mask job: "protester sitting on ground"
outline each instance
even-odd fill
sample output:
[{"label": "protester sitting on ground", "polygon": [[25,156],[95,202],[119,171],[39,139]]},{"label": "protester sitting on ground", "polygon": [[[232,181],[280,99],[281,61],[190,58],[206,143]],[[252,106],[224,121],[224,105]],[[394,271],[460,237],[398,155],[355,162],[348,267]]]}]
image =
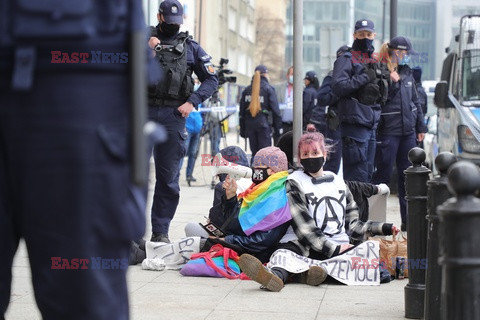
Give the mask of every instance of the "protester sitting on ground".
[{"label": "protester sitting on ground", "polygon": [[[354,200],[357,204],[359,211],[359,217],[361,221],[366,222],[369,218],[369,207],[368,198],[376,194],[389,194],[391,189],[385,184],[376,185],[357,181],[350,181],[344,180],[352,193]],[[293,157],[293,132],[290,131],[283,134],[276,145],[286,154],[288,161],[289,169],[295,170],[298,167],[294,164]],[[326,158],[326,163],[328,163],[328,158]]]},{"label": "protester sitting on ground", "polygon": [[253,184],[245,191],[237,196],[237,183],[228,176],[223,185],[225,196],[221,201],[224,209],[223,213],[230,221],[224,230],[228,235],[224,238],[210,238],[203,250],[208,250],[208,244],[218,243],[231,248],[240,253],[251,253],[263,261],[267,261],[278,243],[287,230],[291,216],[286,194],[285,185],[288,175],[287,157],[278,147],[266,147],[258,151],[253,160],[253,174],[252,178]]},{"label": "protester sitting on ground", "polygon": [[[324,137],[321,133],[313,132],[303,135],[299,141],[298,154],[303,170],[298,170],[290,174],[286,185],[288,200],[292,217],[291,225],[281,240],[277,248],[290,250],[297,254],[317,260],[324,260],[340,254],[353,246],[352,242],[361,241],[368,235],[390,235],[398,231],[397,227],[391,224],[371,221],[363,222],[359,220],[357,207],[349,188],[341,178],[331,172],[323,171],[323,165],[329,149],[325,144]],[[268,271],[257,258],[251,255],[244,254],[240,257],[239,264],[243,272],[252,279],[271,291],[280,291],[292,274],[284,269],[275,267]],[[320,285],[327,276],[325,268],[314,266],[303,274],[300,280],[310,285]]]},{"label": "protester sitting on ground", "polygon": [[[211,222],[223,230],[225,229],[226,218],[223,213],[222,202],[222,197],[225,197],[225,190],[222,186],[227,174],[219,174],[218,176],[220,181],[215,185],[214,192],[213,204],[209,211],[208,220],[206,223]],[[248,159],[246,154],[240,147],[234,146],[229,146],[219,151],[226,161],[242,166],[248,167],[249,165]],[[187,237],[194,236],[199,236],[207,239],[209,236],[208,232],[201,227],[198,222],[190,222],[185,227],[185,233]],[[242,178],[237,181],[237,193],[240,193],[244,191],[252,184],[252,180],[248,178]]]}]

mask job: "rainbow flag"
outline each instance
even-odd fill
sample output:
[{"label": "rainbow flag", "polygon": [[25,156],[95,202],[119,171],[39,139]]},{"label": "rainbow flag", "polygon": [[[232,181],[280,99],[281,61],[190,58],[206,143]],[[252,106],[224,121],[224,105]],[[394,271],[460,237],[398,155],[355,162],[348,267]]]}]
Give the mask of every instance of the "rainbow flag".
[{"label": "rainbow flag", "polygon": [[288,171],[281,171],[270,176],[263,182],[257,185],[253,185],[243,193],[239,194],[239,199],[243,199],[238,218],[241,226],[246,235],[250,235],[256,231],[268,231],[292,219],[286,193],[285,184],[288,175]]}]

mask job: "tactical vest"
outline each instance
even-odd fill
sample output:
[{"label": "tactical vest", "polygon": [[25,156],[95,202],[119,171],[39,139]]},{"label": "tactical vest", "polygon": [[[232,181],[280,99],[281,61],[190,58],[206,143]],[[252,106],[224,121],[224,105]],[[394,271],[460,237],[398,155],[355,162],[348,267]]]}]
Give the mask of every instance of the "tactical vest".
[{"label": "tactical vest", "polygon": [[[178,106],[186,101],[193,91],[194,83],[192,76],[192,72],[187,63],[187,41],[192,38],[186,32],[180,32],[176,38],[170,41],[163,40],[156,48],[156,59],[160,65],[162,71],[162,79],[154,86],[149,88],[149,105],[176,105]],[[155,27],[155,31],[151,36],[157,36],[157,30]]]}]

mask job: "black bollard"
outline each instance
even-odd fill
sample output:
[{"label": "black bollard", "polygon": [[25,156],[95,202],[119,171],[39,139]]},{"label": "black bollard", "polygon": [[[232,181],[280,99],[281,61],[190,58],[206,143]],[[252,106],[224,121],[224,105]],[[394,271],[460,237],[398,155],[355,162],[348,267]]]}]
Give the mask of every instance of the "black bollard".
[{"label": "black bollard", "polygon": [[465,161],[459,161],[451,166],[448,172],[448,180],[450,191],[457,195],[437,208],[440,221],[440,232],[444,233],[440,242],[441,250],[441,255],[439,262],[442,268],[443,277],[442,282],[442,302],[446,306],[441,319],[449,319],[474,320],[479,319],[480,313],[480,244],[480,199],[474,197],[474,192],[480,188],[480,170],[475,164]]},{"label": "black bollard", "polygon": [[405,170],[405,183],[407,207],[407,244],[408,264],[407,262],[409,282],[405,288],[405,318],[419,319],[424,316],[425,270],[421,263],[426,261],[427,231],[427,223],[426,219],[427,209],[427,183],[431,171],[421,164],[425,161],[426,156],[423,149],[416,147],[409,151],[408,156],[412,166]]},{"label": "black bollard", "polygon": [[427,182],[428,188],[428,196],[427,201],[428,213],[427,218],[428,222],[427,245],[427,261],[425,297],[425,311],[424,315],[426,320],[436,320],[440,319],[444,305],[440,303],[441,291],[441,268],[438,263],[439,253],[439,219],[437,213],[437,207],[453,196],[449,191],[447,187],[448,181],[447,176],[447,172],[450,166],[456,162],[456,158],[451,152],[441,152],[435,159],[435,163],[440,175]]}]

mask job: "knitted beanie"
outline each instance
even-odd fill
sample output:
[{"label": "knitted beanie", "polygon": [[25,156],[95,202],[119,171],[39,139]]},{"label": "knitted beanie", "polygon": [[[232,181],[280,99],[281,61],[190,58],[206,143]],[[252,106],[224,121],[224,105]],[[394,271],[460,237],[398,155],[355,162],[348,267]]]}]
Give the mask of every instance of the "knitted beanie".
[{"label": "knitted beanie", "polygon": [[272,169],[276,173],[282,171],[288,171],[288,162],[287,157],[283,151],[277,147],[270,146],[272,147],[267,147],[259,150],[255,155],[253,163],[253,167],[266,166]]}]

